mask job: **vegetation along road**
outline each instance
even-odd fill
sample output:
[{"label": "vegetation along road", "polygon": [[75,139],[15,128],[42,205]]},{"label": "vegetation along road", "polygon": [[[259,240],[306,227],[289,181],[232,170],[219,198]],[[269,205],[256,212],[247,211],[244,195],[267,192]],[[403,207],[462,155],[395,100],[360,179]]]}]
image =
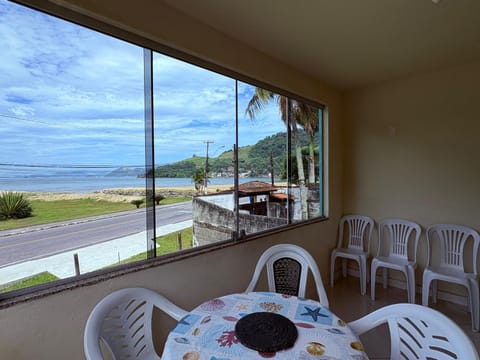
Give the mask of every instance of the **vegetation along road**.
[{"label": "vegetation along road", "polygon": [[[91,218],[74,221],[67,223],[58,223],[56,227],[51,224],[35,231],[18,231],[14,234],[10,231],[0,232],[0,267],[15,263],[21,262],[71,250],[141,232],[146,229],[145,209],[129,211]],[[160,226],[192,219],[192,203],[189,201],[175,204],[161,206],[156,208],[156,226]]]}]

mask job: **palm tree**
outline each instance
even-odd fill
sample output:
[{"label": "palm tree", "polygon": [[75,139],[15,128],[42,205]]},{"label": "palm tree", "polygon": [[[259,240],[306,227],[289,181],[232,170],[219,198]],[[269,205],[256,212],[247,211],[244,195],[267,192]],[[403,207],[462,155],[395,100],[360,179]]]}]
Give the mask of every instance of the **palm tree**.
[{"label": "palm tree", "polygon": [[206,180],[208,183],[208,179],[206,179],[207,174],[206,173],[205,168],[202,167],[197,169],[192,177],[192,180],[194,183],[195,188],[197,192],[202,193],[204,192],[205,182]]},{"label": "palm tree", "polygon": [[297,123],[301,125],[304,130],[305,130],[309,137],[309,144],[308,167],[308,183],[311,184],[315,183],[315,142],[318,132],[319,126],[318,109],[315,107],[304,103],[300,103],[297,116]]},{"label": "palm tree", "polygon": [[298,184],[300,192],[302,215],[302,219],[308,219],[307,198],[307,191],[305,183],[305,175],[303,165],[301,146],[299,139],[297,125],[301,126],[306,130],[310,137],[311,146],[309,166],[309,182],[315,182],[313,149],[314,150],[313,142],[315,127],[318,129],[318,112],[316,118],[317,125],[308,123],[315,121],[315,112],[313,107],[274,93],[268,90],[256,87],[255,92],[248,104],[245,113],[252,119],[272,101],[277,102],[281,115],[281,119],[290,130],[294,142],[296,159],[297,160]]}]

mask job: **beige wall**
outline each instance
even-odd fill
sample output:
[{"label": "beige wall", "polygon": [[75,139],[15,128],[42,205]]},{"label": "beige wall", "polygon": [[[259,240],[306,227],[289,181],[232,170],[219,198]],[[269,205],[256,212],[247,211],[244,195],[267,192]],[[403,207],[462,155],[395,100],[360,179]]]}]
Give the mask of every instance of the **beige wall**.
[{"label": "beige wall", "polygon": [[[319,264],[322,274],[328,274],[328,254],[321,251],[326,243],[330,242],[328,236],[334,231],[327,221],[318,225],[307,226],[301,229],[238,245],[148,270],[109,280],[90,286],[64,292],[37,300],[0,310],[0,350],[2,359],[83,359],[83,328],[89,313],[98,301],[112,291],[125,287],[140,286],[150,288],[161,293],[182,307],[188,310],[208,299],[225,294],[244,291],[250,281],[256,261],[264,249],[276,243],[295,243],[304,247],[312,253]],[[175,323],[172,319],[157,315],[154,329],[159,350],[169,329],[173,328]],[[309,289],[307,296],[315,298],[317,294]],[[328,284],[328,277],[323,275],[324,280]],[[159,322],[165,319],[164,327]]]},{"label": "beige wall", "polygon": [[[417,222],[424,228],[434,223],[456,223],[466,225],[480,230],[480,150],[479,145],[480,123],[480,63],[475,63],[353,91],[345,95],[344,104],[345,123],[344,212],[368,214],[378,221],[390,217],[406,218]],[[426,237],[422,236],[419,251],[420,268],[417,272],[417,284],[421,285],[421,272],[425,263]]]},{"label": "beige wall", "polygon": [[[273,244],[286,242],[299,244],[309,250],[317,261],[326,282],[328,278],[328,265],[329,253],[335,242],[337,221],[342,212],[341,97],[339,93],[287,66],[228,38],[164,6],[160,2],[143,0],[133,2],[72,0],[72,4],[85,6],[89,11],[100,13],[102,20],[118,24],[154,40],[179,48],[228,68],[314,100],[321,102],[327,106],[328,122],[329,166],[327,173],[329,207],[328,211],[331,219],[253,241],[242,243],[216,251],[142,271],[89,286],[62,292],[0,310],[0,358],[5,359],[83,359],[83,328],[90,311],[99,300],[115,289],[132,286],[144,286],[158,291],[186,309],[190,309],[207,299],[223,294],[244,290],[250,280],[256,261],[264,249]],[[167,326],[155,325],[164,334],[175,323],[168,319]],[[158,341],[160,347],[164,337],[160,335]],[[156,322],[164,317],[156,316]]]}]

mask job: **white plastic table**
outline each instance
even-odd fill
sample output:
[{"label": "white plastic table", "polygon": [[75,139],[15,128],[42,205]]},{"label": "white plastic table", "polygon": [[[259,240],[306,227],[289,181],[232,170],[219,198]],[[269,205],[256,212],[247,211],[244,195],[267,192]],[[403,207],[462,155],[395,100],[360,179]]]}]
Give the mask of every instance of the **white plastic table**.
[{"label": "white plastic table", "polygon": [[[229,360],[262,359],[266,358],[292,360],[346,360],[350,359],[361,360],[367,360],[368,358],[359,339],[351,330],[346,323],[318,302],[308,299],[274,293],[257,292],[228,295],[205,302],[193,310],[179,322],[169,335],[164,347],[163,360]],[[241,317],[254,312],[273,312],[285,316],[295,324],[298,334],[295,344],[292,348],[271,353],[264,353],[253,350],[241,344],[235,335],[235,324]]]}]

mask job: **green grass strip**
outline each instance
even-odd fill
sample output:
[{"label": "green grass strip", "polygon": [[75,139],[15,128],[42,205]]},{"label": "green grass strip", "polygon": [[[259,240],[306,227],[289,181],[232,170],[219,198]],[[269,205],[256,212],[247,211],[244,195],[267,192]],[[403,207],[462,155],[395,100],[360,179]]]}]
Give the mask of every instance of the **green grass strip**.
[{"label": "green grass strip", "polygon": [[[30,201],[33,212],[31,217],[20,219],[12,219],[0,221],[0,230],[5,230],[49,223],[69,220],[86,217],[100,215],[129,210],[134,210],[136,207],[128,202],[112,202],[87,198],[85,199],[61,200],[50,201],[34,200]],[[191,197],[173,197],[162,200],[159,206],[186,201],[190,201]]]},{"label": "green grass strip", "polygon": [[[157,256],[178,251],[178,241],[177,239],[178,233],[181,233],[182,239],[182,249],[187,249],[192,247],[192,228],[187,228],[177,232],[171,233],[163,236],[157,237],[157,243],[161,245],[157,249]],[[29,287],[53,281],[60,279],[49,272],[43,272],[25,279],[19,280],[3,287],[0,287],[0,293],[3,293]],[[141,260],[145,260],[147,257],[147,252],[143,252],[112,265],[111,265],[106,268],[111,268],[119,265]]]},{"label": "green grass strip", "polygon": [[38,274],[37,274],[25,279],[19,280],[9,285],[0,288],[0,293],[3,293],[20,289],[57,280],[60,279],[52,274],[48,272],[43,272]]},{"label": "green grass strip", "polygon": [[[178,232],[167,234],[163,236],[157,237],[157,242],[160,246],[156,250],[158,256],[174,252],[179,251],[178,246],[178,242],[177,238],[179,233],[181,234],[182,244],[182,250],[187,249],[192,247],[192,228],[190,227],[182,230]],[[123,264],[130,263],[136,261],[143,260],[147,259],[147,252],[143,252],[129,258],[123,260],[109,267],[116,266]]]}]

